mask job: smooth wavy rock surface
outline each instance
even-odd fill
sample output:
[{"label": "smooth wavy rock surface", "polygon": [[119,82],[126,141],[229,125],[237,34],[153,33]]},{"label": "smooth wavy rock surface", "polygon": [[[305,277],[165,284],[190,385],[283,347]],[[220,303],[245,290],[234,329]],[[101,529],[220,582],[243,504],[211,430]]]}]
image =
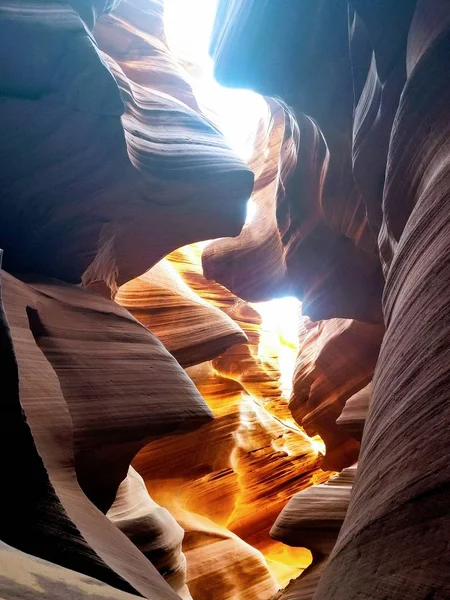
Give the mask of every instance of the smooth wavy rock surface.
[{"label": "smooth wavy rock surface", "polygon": [[189,288],[168,260],[163,260],[142,276],[120,287],[115,299],[118,303],[129,310],[138,320],[161,340],[165,346],[184,368],[213,359],[224,352],[231,346],[248,341],[246,336],[237,323],[217,308],[209,304]]},{"label": "smooth wavy rock surface", "polygon": [[[111,503],[132,457],[149,438],[181,427],[196,426],[210,419],[211,413],[181,368],[156,339],[117,304],[74,286],[51,280],[26,284],[2,271],[2,296],[10,330],[9,353],[10,401],[15,411],[24,410],[16,425],[29,440],[30,458],[36,455],[36,496],[22,498],[39,535],[28,537],[11,529],[7,541],[43,557],[93,576],[126,590],[134,589],[148,597],[172,598],[173,593],[147,559],[90,501],[84,492],[100,507],[105,508]],[[66,540],[67,552],[58,552],[58,541],[61,537]],[[164,389],[169,394],[170,402],[164,400]],[[167,381],[173,381],[173,389],[167,389]],[[36,510],[42,517],[35,521]],[[15,500],[11,509],[16,513]]]},{"label": "smooth wavy rock surface", "polygon": [[283,105],[270,99],[266,113],[261,120],[254,154],[249,164],[255,175],[254,191],[251,198],[256,210],[253,220],[247,223],[238,237],[215,240],[206,246],[203,253],[203,267],[206,278],[218,281],[241,298],[251,301],[267,300],[277,295],[294,295],[302,299],[304,313],[317,320],[333,317],[352,317],[373,322],[380,319],[377,297],[380,290],[381,280],[378,257],[373,253],[360,248],[323,214],[324,196],[324,182],[329,171],[329,150],[321,131],[312,119],[302,114],[296,117]]},{"label": "smooth wavy rock surface", "polygon": [[[250,165],[255,174],[254,200],[258,210],[256,219],[245,228],[237,240],[219,240],[205,250],[204,263],[205,273],[228,287],[245,299],[263,300],[277,288],[280,295],[288,290],[302,299],[304,313],[317,320],[333,317],[348,317],[366,321],[381,321],[380,296],[383,284],[374,236],[369,226],[364,201],[355,183],[352,167],[352,152],[354,97],[348,34],[348,6],[344,0],[331,3],[288,0],[281,5],[275,0],[222,0],[219,6],[211,48],[217,78],[226,84],[254,89],[268,96],[279,96],[291,106],[291,111],[270,100],[272,118],[261,124],[259,133],[260,141]],[[250,251],[255,265],[264,260],[272,269],[249,272]],[[279,63],[279,68],[268,67]]]},{"label": "smooth wavy rock surface", "polygon": [[348,431],[351,435],[360,441],[361,440],[369,408],[370,398],[372,391],[372,381],[369,384],[348,399],[345,404],[341,414],[336,421],[337,425]]},{"label": "smooth wavy rock surface", "polygon": [[223,376],[238,381],[249,394],[269,402],[273,400],[282,402],[281,396],[282,392],[280,384],[280,366],[278,357],[274,354],[272,349],[262,347],[261,336],[263,329],[261,316],[256,309],[233,294],[226,288],[214,281],[207,280],[203,274],[201,262],[202,251],[199,246],[194,244],[177,250],[166,258],[177,271],[188,286],[205,301],[218,308],[236,323],[245,334],[247,338],[246,343],[235,344],[214,360],[213,365],[214,369]]},{"label": "smooth wavy rock surface", "polygon": [[136,600],[139,596],[129,594],[116,589],[97,580],[19,551],[0,541],[0,596],[5,600],[22,600],[26,598],[32,600],[61,600],[61,598],[73,598],[79,600]]},{"label": "smooth wavy rock surface", "polygon": [[356,465],[344,470],[324,483],[305,490],[292,497],[277,519],[271,531],[271,535],[276,539],[293,546],[305,546],[312,550],[313,562],[297,579],[291,581],[273,600],[311,600],[330,553],[335,543],[349,504],[350,496],[356,473]]},{"label": "smooth wavy rock surface", "polygon": [[[13,69],[5,62],[0,73],[2,101],[0,236],[5,253],[4,266],[9,271],[43,274],[78,283],[82,277],[85,285],[102,282],[114,293],[119,285],[142,274],[169,252],[183,244],[219,236],[238,234],[244,220],[246,202],[251,192],[253,176],[227,147],[221,135],[205,118],[182,101],[155,87],[147,87],[127,76],[118,63],[99,49],[77,12],[68,5],[57,2],[30,2],[18,8],[17,2],[2,3],[0,14],[0,35],[2,51],[16,57]],[[138,36],[141,44],[140,57],[153,52],[152,40],[129,22],[120,20],[120,32],[129,31],[130,41]],[[123,3],[131,18],[138,9],[150,21],[156,5],[135,2]],[[103,27],[113,38],[117,23],[108,21]]]},{"label": "smooth wavy rock surface", "polygon": [[127,476],[119,487],[114,503],[106,515],[139,549],[152,563],[165,578],[171,586],[183,600],[192,600],[186,585],[186,560],[181,550],[184,532],[170,513],[152,500],[148,493],[143,478],[130,466]]},{"label": "smooth wavy rock surface", "polygon": [[[27,303],[33,302],[35,308],[27,307],[31,331],[35,341],[53,368],[58,378],[74,426],[74,446],[77,475],[86,494],[102,509],[108,509],[113,500],[118,486],[126,475],[130,461],[148,439],[191,426],[200,425],[213,416],[185,373],[157,339],[136,321],[129,313],[114,302],[74,286],[52,281],[36,282],[29,286],[19,285],[17,294],[28,294]],[[5,288],[5,310],[15,310],[9,286]]]},{"label": "smooth wavy rock surface", "polygon": [[302,333],[294,376],[293,389],[289,406],[295,420],[304,427],[309,436],[317,434],[324,440],[327,449],[322,468],[338,471],[353,464],[357,460],[359,449],[359,441],[336,424],[346,401],[358,391],[368,384],[372,377],[385,327],[350,320],[332,319],[320,322]]},{"label": "smooth wavy rock surface", "polygon": [[[152,498],[170,511],[186,531],[183,547],[188,562],[188,585],[194,600],[216,598],[245,599],[266,590],[267,597],[274,593],[276,585],[269,572],[280,582],[286,582],[309,563],[309,553],[303,549],[290,549],[269,537],[269,530],[280,511],[292,495],[300,489],[328,479],[329,475],[320,470],[321,457],[304,434],[293,425],[282,421],[279,413],[275,416],[266,410],[260,400],[247,394],[237,382],[221,376],[206,363],[189,369],[189,373],[214,413],[215,420],[197,432],[165,438],[147,445],[138,455],[133,464],[143,477]],[[220,546],[216,535],[218,531],[225,547],[230,547],[229,561],[206,577],[206,570],[198,561],[202,558],[210,563]],[[244,568],[245,556],[258,556],[258,573],[249,578]],[[204,573],[203,590],[199,589],[202,581],[194,573]],[[289,413],[286,404],[285,419]],[[233,563],[233,545],[236,556]],[[170,465],[170,477],[166,466]]]},{"label": "smooth wavy rock surface", "polygon": [[314,552],[329,554],[336,540],[347,510],[351,492],[356,473],[356,466],[347,468],[324,483],[304,490],[293,496],[280,514],[271,531],[271,536],[292,546],[304,546],[309,548]]},{"label": "smooth wavy rock surface", "polygon": [[[448,202],[450,183],[449,111],[450,83],[448,64],[450,57],[450,21],[447,3],[439,1],[425,2],[419,0],[408,35],[407,52],[407,80],[395,119],[390,147],[383,203],[383,223],[380,239],[386,277],[384,308],[386,331],[373,381],[372,397],[364,433],[357,477],[346,519],[315,596],[317,600],[389,598],[415,600],[426,598],[446,598],[450,595],[448,495],[450,472],[447,457],[450,444],[448,391],[450,386],[449,355],[450,266],[448,261],[450,233]],[[426,424],[418,436],[417,423]]]}]

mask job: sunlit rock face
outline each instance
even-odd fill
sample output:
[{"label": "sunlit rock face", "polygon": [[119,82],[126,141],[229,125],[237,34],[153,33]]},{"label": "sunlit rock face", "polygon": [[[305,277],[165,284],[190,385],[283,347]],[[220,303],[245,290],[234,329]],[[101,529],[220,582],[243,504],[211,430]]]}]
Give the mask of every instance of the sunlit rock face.
[{"label": "sunlit rock face", "polygon": [[[138,455],[132,464],[142,474],[152,499],[169,509],[186,531],[183,547],[187,560],[189,589],[195,599],[207,599],[212,596],[237,599],[269,597],[310,563],[310,553],[304,549],[291,549],[270,537],[269,531],[278,514],[296,491],[327,480],[330,476],[320,468],[322,457],[318,440],[309,438],[293,419],[289,407],[289,391],[283,385],[284,349],[291,361],[289,377],[291,382],[297,344],[276,334],[267,332],[257,305],[250,306],[218,284],[206,280],[202,274],[200,247],[190,246],[168,256],[167,261],[196,295],[208,301],[212,316],[209,336],[215,335],[213,306],[222,316],[226,316],[246,334],[246,342],[236,343],[214,360],[186,369],[215,416],[214,421],[195,432],[169,437],[150,443]],[[183,320],[183,312],[189,314],[190,306],[179,306],[178,322],[188,330],[189,320]],[[213,566],[215,557],[224,552],[221,567]],[[123,297],[121,287],[117,296],[119,302]],[[251,566],[253,574],[249,579],[247,569]],[[158,272],[158,267],[148,273]]]},{"label": "sunlit rock face", "polygon": [[292,546],[306,545],[311,548],[313,560],[310,566],[297,578],[290,581],[286,588],[274,596],[273,600],[306,600],[312,598],[319,580],[342,525],[349,503],[350,495],[356,472],[356,465],[345,469],[325,483],[308,489],[293,496],[280,515],[271,530],[271,534],[274,538]]},{"label": "sunlit rock face", "polygon": [[193,600],[186,585],[186,560],[181,548],[184,535],[184,531],[167,510],[159,506],[150,498],[143,480],[134,469],[130,466],[127,476],[120,485],[114,502],[107,514],[108,518],[123,532],[156,567],[183,600]]},{"label": "sunlit rock face", "polygon": [[122,286],[116,296],[116,301],[127,309],[144,325],[157,336],[183,367],[187,367],[213,359],[231,346],[247,341],[247,337],[237,323],[217,308],[209,304],[188,287],[169,261],[164,260],[142,276]]},{"label": "sunlit rock face", "polygon": [[[0,437],[3,490],[0,520],[0,596],[9,600],[30,597],[147,598],[151,600],[418,600],[450,597],[448,561],[448,318],[448,200],[450,16],[446,0],[332,0],[219,0],[210,49],[218,82],[259,92],[253,114],[245,117],[245,93],[231,103],[233,91],[206,93],[207,65],[181,44],[172,50],[164,15],[177,13],[171,0],[77,0],[48,2],[0,0],[1,93],[0,246],[4,251],[0,305],[1,374]],[[226,138],[231,120],[244,131]]]}]

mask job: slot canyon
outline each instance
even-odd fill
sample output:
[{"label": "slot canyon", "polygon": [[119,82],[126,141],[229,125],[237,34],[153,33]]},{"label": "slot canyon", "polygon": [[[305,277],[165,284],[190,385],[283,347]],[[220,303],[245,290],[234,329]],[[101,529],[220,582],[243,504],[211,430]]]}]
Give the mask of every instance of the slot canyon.
[{"label": "slot canyon", "polygon": [[445,217],[445,202],[450,201],[450,0],[0,0],[0,370],[1,509],[0,514],[0,599],[5,600],[373,600],[450,600],[450,207]]}]

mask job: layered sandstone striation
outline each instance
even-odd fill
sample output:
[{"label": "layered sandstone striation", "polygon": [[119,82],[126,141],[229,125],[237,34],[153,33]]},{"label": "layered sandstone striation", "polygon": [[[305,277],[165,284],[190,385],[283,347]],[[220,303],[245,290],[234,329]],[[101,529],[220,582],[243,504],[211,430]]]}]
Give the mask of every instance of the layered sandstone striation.
[{"label": "layered sandstone striation", "polygon": [[[317,591],[316,598],[380,598],[384,596],[417,599],[427,597],[446,598],[450,593],[447,539],[449,534],[447,513],[449,470],[445,458],[449,445],[447,396],[450,383],[448,369],[448,260],[449,220],[446,200],[449,188],[448,105],[450,86],[447,68],[450,44],[450,23],[447,3],[418,1],[403,49],[406,54],[407,79],[395,118],[387,165],[380,244],[386,278],[384,309],[387,328],[374,378],[370,407],[366,423],[357,481],[342,532]],[[426,431],[418,437],[414,426],[419,422],[426,423]],[[339,580],[339,591],[333,584]]]},{"label": "layered sandstone striation", "polygon": [[[448,363],[449,263],[450,14],[447,0],[314,0],[219,0],[210,47],[217,79],[226,85],[254,90],[265,96],[247,165],[235,155],[210,117],[215,112],[195,95],[196,64],[186,67],[169,49],[164,28],[164,0],[0,1],[0,100],[0,246],[4,252],[0,283],[0,449],[3,489],[0,519],[0,595],[6,599],[76,597],[205,600],[418,600],[449,597],[448,524]],[[261,302],[289,294],[302,302],[288,339],[267,326]],[[244,219],[249,198],[254,215]]]},{"label": "layered sandstone striation", "polygon": [[114,300],[127,309],[144,325],[162,341],[165,346],[184,368],[213,359],[224,352],[231,346],[248,341],[247,337],[238,324],[222,311],[205,301],[186,284],[168,260],[163,260],[142,276],[121,286]]},{"label": "layered sandstone striation", "polygon": [[[447,420],[446,395],[446,317],[447,238],[446,197],[448,193],[448,78],[449,16],[447,3],[440,1],[403,0],[398,3],[355,1],[283,3],[267,0],[261,2],[221,1],[212,46],[218,77],[227,84],[249,87],[267,94],[278,94],[292,106],[298,120],[300,111],[316,119],[331,155],[329,169],[340,173],[339,180],[326,176],[320,214],[362,249],[370,250],[370,242],[342,226],[343,206],[355,208],[350,214],[358,216],[358,195],[364,202],[368,228],[378,243],[386,283],[383,298],[383,312],[386,331],[374,376],[356,484],[343,528],[314,598],[406,598],[447,597],[449,593],[444,507],[449,473],[438,457],[445,456],[448,442],[443,425]],[[344,194],[344,204],[328,202],[327,187],[337,195],[351,168],[357,196]],[[426,421],[430,433],[417,440],[414,425]],[[367,297],[348,286],[353,301],[362,299],[367,312]],[[367,406],[367,389],[352,401]],[[361,319],[362,312],[355,313],[353,304],[351,313],[332,315]],[[350,273],[354,274],[348,254],[344,261]],[[219,280],[228,269],[225,258]],[[282,206],[277,202],[277,216]]]},{"label": "layered sandstone striation", "polygon": [[20,600],[24,598],[47,598],[51,600],[59,600],[63,597],[70,597],[82,599],[95,598],[105,600],[135,600],[140,597],[119,590],[100,581],[43,560],[22,552],[0,541],[0,563],[1,567],[0,592],[2,598],[7,598],[11,600]]},{"label": "layered sandstone striation", "polygon": [[289,407],[293,416],[309,435],[320,435],[326,446],[326,453],[323,466],[330,470],[338,471],[353,464],[358,458],[360,436],[342,428],[337,421],[350,398],[370,381],[372,377],[384,331],[384,326],[359,322],[354,320],[332,319],[319,323],[300,333],[301,340],[293,380],[293,388]]},{"label": "layered sandstone striation", "polygon": [[356,472],[356,465],[344,470],[324,483],[308,489],[294,495],[278,517],[271,531],[271,535],[276,539],[291,546],[305,546],[311,549],[312,555],[312,564],[296,579],[291,580],[284,590],[275,596],[273,600],[308,600],[312,598],[321,575],[336,541],[340,529],[345,517]]},{"label": "layered sandstone striation", "polygon": [[[223,235],[236,235],[244,222],[246,201],[251,191],[253,176],[250,170],[235,157],[213,125],[195,109],[190,89],[165,46],[160,26],[150,36],[137,27],[162,20],[163,3],[136,1],[115,3],[121,18],[109,17],[91,33],[77,10],[79,4],[89,9],[90,2],[74,2],[74,7],[60,2],[30,2],[22,6],[15,2],[5,2],[0,14],[0,24],[3,52],[15,57],[14,69],[5,62],[0,73],[3,110],[1,135],[2,161],[1,243],[5,252],[4,269],[20,273],[32,272],[55,277],[69,282],[102,285],[114,293],[119,285],[142,274],[169,252],[184,244]],[[152,67],[149,82],[133,76],[138,69],[128,69],[124,44],[133,56],[138,56],[145,74],[146,57],[158,52],[168,60],[160,68],[174,84],[162,89]],[[104,37],[117,42],[113,56],[100,50]]]},{"label": "layered sandstone striation", "polygon": [[336,424],[352,435],[355,439],[361,440],[369,408],[370,400],[373,385],[371,381],[368,385],[349,398],[346,402],[341,414],[336,421]]}]

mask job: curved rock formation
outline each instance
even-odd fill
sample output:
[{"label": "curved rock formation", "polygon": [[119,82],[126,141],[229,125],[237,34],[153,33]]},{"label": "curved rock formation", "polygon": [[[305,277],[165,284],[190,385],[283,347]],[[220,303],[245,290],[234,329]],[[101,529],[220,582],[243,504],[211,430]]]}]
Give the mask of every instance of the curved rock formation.
[{"label": "curved rock formation", "polygon": [[355,438],[361,441],[362,436],[367,415],[369,408],[370,398],[372,391],[372,381],[370,383],[347,400],[341,414],[337,419],[336,424],[344,429],[348,432]]},{"label": "curved rock formation", "polygon": [[[270,538],[268,534],[275,518],[292,494],[299,489],[328,479],[329,475],[320,470],[321,457],[305,434],[288,421],[287,402],[283,421],[281,407],[276,414],[265,408],[262,400],[247,394],[237,382],[221,377],[208,363],[189,369],[189,373],[214,413],[215,420],[197,432],[175,437],[167,437],[146,446],[135,459],[134,466],[142,474],[150,494],[159,504],[168,508],[187,532],[183,546],[188,564],[188,586],[194,598],[222,597],[228,597],[226,590],[231,584],[238,598],[262,594],[264,580],[267,598],[275,589],[274,580],[269,577],[269,572],[283,585],[309,563],[309,554],[303,550],[291,550]],[[232,561],[232,552],[222,570],[209,575],[205,580],[209,582],[202,592],[194,592],[192,573],[202,573],[206,577],[204,567],[196,562],[201,558],[209,563],[224,538],[228,547],[235,546],[236,562]],[[248,544],[259,550],[259,575],[249,580],[241,569],[247,558],[254,552]],[[224,576],[229,583],[223,587],[220,581]],[[166,464],[171,464],[170,474],[167,473]],[[200,434],[202,441],[200,446],[197,441]],[[262,555],[267,559],[267,567],[263,560]]]},{"label": "curved rock formation", "polygon": [[213,359],[224,352],[232,345],[246,342],[247,338],[238,325],[222,311],[210,305],[188,287],[168,260],[163,260],[142,276],[121,286],[115,298],[117,302],[130,311],[138,320],[161,340],[165,346],[184,368]]},{"label": "curved rock formation", "polygon": [[324,483],[305,490],[293,496],[281,513],[271,531],[271,535],[276,539],[293,546],[305,546],[311,549],[313,560],[311,565],[303,572],[299,578],[291,581],[288,586],[273,598],[273,600],[311,600],[323,571],[329,555],[332,550],[345,517],[356,472],[356,465],[344,470]]},{"label": "curved rock formation", "polygon": [[347,510],[352,487],[356,473],[356,466],[347,468],[324,483],[304,490],[293,496],[280,514],[271,531],[271,535],[276,539],[293,546],[306,546],[316,553],[329,554],[334,545]]},{"label": "curved rock formation", "polygon": [[[189,242],[238,233],[244,220],[246,202],[250,194],[253,176],[227,147],[221,135],[204,117],[181,101],[154,87],[147,87],[127,76],[118,62],[99,50],[76,10],[65,4],[32,2],[20,8],[13,2],[0,12],[0,27],[3,52],[16,57],[15,67],[11,69],[4,65],[0,74],[3,111],[0,143],[3,149],[1,179],[0,236],[5,255],[4,266],[8,271],[40,273],[76,283],[82,279],[86,285],[102,282],[114,292],[117,286],[143,273],[170,251]],[[155,17],[155,9],[162,10],[162,3],[146,4],[135,0],[121,4],[130,21],[107,22],[104,26],[112,40],[117,29],[140,41],[140,55],[153,53],[152,40],[132,24],[137,11],[142,25]]]},{"label": "curved rock formation", "polygon": [[[168,48],[164,28],[164,0],[0,1],[0,151],[0,246],[5,249],[0,308],[0,454],[3,488],[0,522],[0,596],[7,598],[83,597],[216,600],[426,600],[450,598],[448,491],[449,290],[450,16],[448,0],[219,0],[211,47],[217,78],[228,85],[253,89],[266,96],[248,166],[236,157],[209,116],[215,113],[195,96],[196,65],[189,65],[189,75]],[[302,300],[305,317],[298,319],[298,355],[291,392],[281,349],[294,353],[297,343],[269,337],[256,302],[288,294]],[[255,213],[244,222],[248,198]]]},{"label": "curved rock formation", "polygon": [[169,512],[165,509],[159,506],[150,498],[142,478],[131,466],[128,474],[119,487],[114,503],[107,514],[108,518],[125,534],[154,565],[183,600],[193,600],[186,585],[186,560],[181,550],[184,532]]},{"label": "curved rock formation", "polygon": [[[375,241],[369,228],[363,200],[356,187],[352,171],[352,121],[354,102],[348,32],[348,8],[345,0],[338,0],[331,5],[326,2],[284,2],[281,8],[277,0],[263,0],[263,6],[254,0],[221,0],[211,47],[218,79],[229,85],[249,87],[269,96],[279,96],[292,107],[291,112],[284,106],[278,143],[273,135],[280,130],[267,121],[265,137],[271,138],[274,151],[254,157],[253,161],[274,162],[275,177],[267,181],[255,171],[256,180],[255,189],[266,188],[254,197],[263,221],[275,218],[284,256],[273,283],[267,270],[258,282],[252,282],[248,267],[242,258],[238,265],[237,258],[249,251],[241,234],[236,241],[217,241],[205,250],[204,267],[207,275],[227,284],[244,281],[242,288],[231,288],[242,297],[254,299],[259,290],[271,290],[286,269],[288,278],[278,293],[283,293],[287,285],[303,302],[304,312],[316,320],[333,317],[346,317],[372,321],[381,321],[379,302],[382,283]],[[253,237],[257,237],[263,250],[255,251],[255,264],[261,256],[271,255],[272,262],[277,260],[275,245],[264,229],[255,225]],[[277,63],[279,68],[267,68]]]},{"label": "curved rock formation", "polygon": [[0,542],[0,597],[10,600],[22,600],[26,598],[33,600],[44,598],[51,600],[58,600],[69,597],[81,600],[95,598],[99,600],[136,600],[139,596],[128,594],[105,584],[100,581],[26,554]]},{"label": "curved rock formation", "polygon": [[[57,375],[74,428],[74,447],[77,476],[87,495],[102,509],[109,509],[119,484],[126,475],[130,461],[148,439],[175,431],[197,426],[213,417],[207,407],[184,372],[159,342],[116,303],[76,287],[53,281],[35,282],[27,286],[7,276],[4,297],[5,306],[15,342],[15,327],[30,327],[30,333]],[[28,312],[28,323],[24,320]]]},{"label": "curved rock formation", "polygon": [[368,383],[372,377],[384,331],[383,325],[373,325],[350,320],[332,319],[320,322],[302,334],[294,377],[293,390],[289,406],[295,420],[304,427],[309,435],[319,434],[327,446],[322,468],[337,471],[353,464],[357,459],[359,451],[359,440],[341,428],[336,422],[347,400]]},{"label": "curved rock formation", "polygon": [[[324,195],[324,182],[328,177],[329,150],[320,130],[312,119],[304,115],[294,116],[287,108],[274,101],[270,101],[268,114],[261,124],[258,143],[250,167],[254,170],[256,179],[252,199],[257,212],[252,222],[246,224],[238,237],[214,241],[207,245],[203,253],[203,266],[206,277],[218,281],[242,298],[252,301],[266,300],[275,295],[295,295],[302,299],[304,313],[316,320],[329,318],[333,316],[351,317],[372,321],[380,319],[376,298],[381,284],[378,257],[360,248],[336,228],[332,220],[323,215]],[[342,220],[348,207],[342,207]],[[355,225],[349,225],[348,234]]]},{"label": "curved rock formation", "polygon": [[[210,418],[210,412],[180,367],[155,338],[118,305],[77,287],[50,280],[26,284],[2,272],[2,294],[6,317],[3,327],[5,343],[1,345],[5,356],[9,410],[17,415],[14,426],[28,445],[30,458],[34,457],[35,496],[20,498],[21,483],[15,496],[9,496],[10,518],[2,526],[4,540],[25,550],[98,578],[124,590],[136,590],[148,597],[172,598],[173,594],[151,564],[88,499],[84,492],[101,508],[108,508],[133,455],[152,436],[182,427],[199,425]],[[7,412],[4,421],[8,441],[17,437],[10,416]],[[30,516],[31,529],[26,528],[27,520],[18,515],[21,526],[10,520],[25,503],[24,512]],[[59,539],[66,539],[66,553],[58,552]],[[149,361],[160,366],[154,371],[142,367]],[[167,389],[167,381],[176,381],[174,389]],[[110,370],[115,360],[120,369]],[[164,400],[164,393],[169,393],[170,402]]]},{"label": "curved rock formation", "polygon": [[[361,598],[444,598],[450,595],[450,579],[448,567],[448,483],[450,475],[446,455],[450,443],[448,427],[448,391],[450,384],[448,364],[449,265],[449,223],[447,204],[449,185],[449,117],[450,81],[447,68],[450,44],[450,21],[447,3],[419,1],[408,33],[407,58],[407,80],[396,116],[391,140],[383,203],[383,224],[380,241],[386,276],[384,311],[387,328],[373,382],[372,399],[364,433],[357,481],[342,531],[316,593],[316,599]],[[425,423],[423,431],[417,436],[417,423]]]},{"label": "curved rock formation", "polygon": [[247,343],[236,344],[214,359],[213,366],[221,375],[239,382],[248,393],[267,402],[282,400],[281,395],[279,363],[278,359],[271,348],[265,349],[260,348],[262,327],[262,318],[256,309],[233,294],[225,287],[213,281],[208,281],[202,272],[201,259],[201,248],[197,245],[191,245],[180,249],[168,256],[168,260],[178,272],[187,285],[209,304],[219,308],[240,327],[247,337]]}]

